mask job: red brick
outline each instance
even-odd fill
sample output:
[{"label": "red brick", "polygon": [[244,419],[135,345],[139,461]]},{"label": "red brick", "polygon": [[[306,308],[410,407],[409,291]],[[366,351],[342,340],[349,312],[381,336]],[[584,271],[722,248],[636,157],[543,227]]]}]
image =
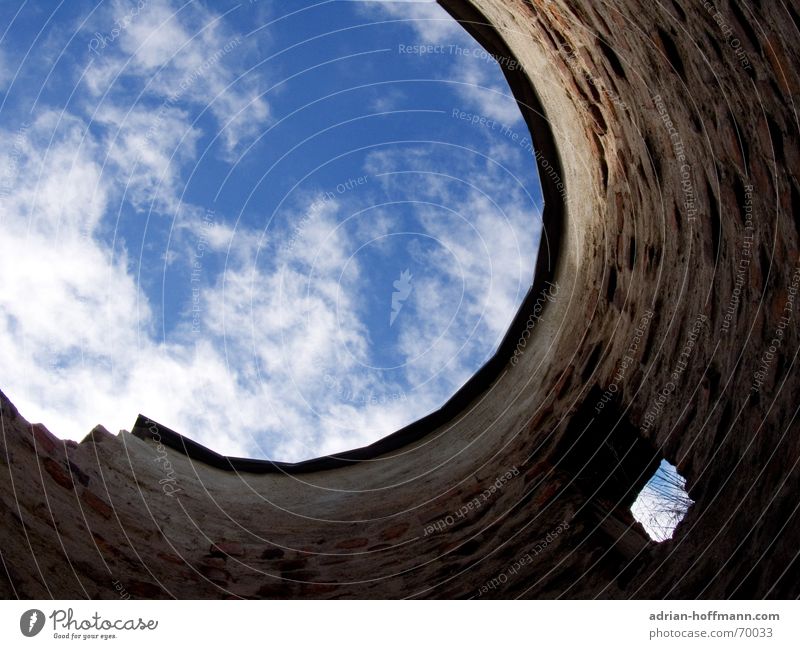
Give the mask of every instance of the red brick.
[{"label": "red brick", "polygon": [[43,461],[43,465],[48,474],[61,486],[68,489],[74,489],[74,484],[71,476],[64,469],[61,464],[51,458],[45,458]]},{"label": "red brick", "polygon": [[345,549],[350,549],[363,548],[369,544],[369,540],[365,538],[356,538],[343,541],[337,544],[336,548]]},{"label": "red brick", "polygon": [[244,556],[245,552],[241,543],[230,541],[220,541],[211,545],[209,552],[209,556],[230,556],[239,557]]},{"label": "red brick", "polygon": [[105,518],[110,518],[113,512],[113,508],[102,499],[89,490],[85,489],[82,495],[82,498],[86,505]]},{"label": "red brick", "polygon": [[31,430],[35,445],[39,454],[49,455],[53,453],[58,446],[58,440],[47,429],[43,424],[31,424]]},{"label": "red brick", "polygon": [[406,523],[398,523],[387,528],[382,531],[380,535],[381,538],[387,540],[398,538],[408,531],[410,524]]}]

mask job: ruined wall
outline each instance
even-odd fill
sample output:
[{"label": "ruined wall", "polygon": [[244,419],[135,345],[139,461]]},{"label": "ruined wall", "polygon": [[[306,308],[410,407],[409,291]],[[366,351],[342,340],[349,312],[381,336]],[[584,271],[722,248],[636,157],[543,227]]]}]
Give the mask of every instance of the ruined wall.
[{"label": "ruined wall", "polygon": [[[56,440],[42,425],[30,426],[2,396],[0,594],[6,597],[305,597],[796,597],[800,592],[798,504],[798,384],[795,375],[800,198],[796,108],[800,10],[782,3],[587,1],[445,0],[441,3],[502,60],[536,142],[546,202],[544,239],[535,286],[493,365],[438,414],[336,468],[323,465],[259,467],[258,472],[224,470],[174,448],[182,438],[142,420],[136,435],[95,429],[81,444]],[[652,544],[627,509],[662,456],[677,464],[696,503],[671,542]],[[551,291],[541,320],[530,320],[528,311],[543,291]]]}]

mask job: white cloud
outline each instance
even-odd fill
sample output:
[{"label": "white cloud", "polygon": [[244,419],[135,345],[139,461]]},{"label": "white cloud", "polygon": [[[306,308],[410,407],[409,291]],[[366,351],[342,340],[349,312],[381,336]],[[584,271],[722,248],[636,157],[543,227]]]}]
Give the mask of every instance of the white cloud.
[{"label": "white cloud", "polygon": [[[270,119],[270,107],[261,94],[258,76],[254,74],[244,76],[246,55],[254,46],[226,27],[225,19],[196,3],[180,5],[168,0],[151,0],[134,16],[127,21],[118,38],[95,53],[85,76],[85,82],[95,97],[103,97],[103,101],[113,101],[118,91],[125,92],[127,101],[133,83],[141,93],[139,102],[149,101],[157,111],[172,110],[187,102],[206,107],[217,121],[220,139],[228,155],[232,157],[244,141],[257,135]],[[92,28],[112,25],[116,16],[126,16],[125,3],[113,3],[98,19]]]},{"label": "white cloud", "polygon": [[178,208],[182,186],[181,176],[184,164],[194,159],[198,140],[202,134],[199,129],[190,125],[188,113],[179,109],[162,107],[154,117],[153,112],[140,105],[135,105],[125,109],[113,104],[102,104],[94,114],[95,124],[105,128],[103,147],[107,155],[103,163],[113,165],[124,180],[126,199],[139,210],[154,210],[165,213],[174,213]]},{"label": "white cloud", "polygon": [[524,123],[518,106],[506,83],[497,81],[500,77],[498,64],[492,60],[470,56],[462,58],[459,63],[454,69],[454,78],[462,84],[458,88],[458,92],[467,107],[480,114],[507,126],[520,125]]},{"label": "white cloud", "polygon": [[522,124],[521,114],[507,84],[502,78],[498,63],[442,8],[435,1],[427,2],[416,0],[398,0],[392,1],[364,3],[365,11],[372,16],[406,20],[421,42],[446,46],[447,55],[431,55],[430,60],[441,66],[444,61],[444,73],[437,73],[440,78],[453,80],[459,83],[457,90],[464,103],[464,108],[509,126]]},{"label": "white cloud", "polygon": [[102,138],[93,136],[84,122],[75,116],[45,112],[21,134],[0,133],[0,157],[15,160],[13,179],[9,179],[2,196],[3,216],[0,226],[0,275],[4,289],[0,295],[0,353],[7,367],[16,368],[4,376],[3,388],[25,416],[45,422],[59,435],[80,438],[98,422],[117,428],[128,427],[141,409],[171,425],[202,431],[204,441],[224,452],[246,454],[251,445],[238,434],[237,424],[256,422],[258,407],[253,394],[239,392],[236,373],[228,372],[222,354],[206,340],[184,339],[167,344],[156,337],[154,314],[123,249],[114,257],[104,239],[104,216],[115,215],[127,180],[106,152]]},{"label": "white cloud", "polygon": [[[403,318],[399,348],[405,357],[418,359],[408,366],[408,380],[413,385],[427,385],[435,377],[438,394],[457,389],[474,371],[476,357],[483,358],[494,349],[507,329],[518,305],[531,283],[535,259],[531,253],[538,245],[540,216],[524,191],[494,163],[480,164],[480,159],[465,159],[460,166],[460,182],[438,176],[436,159],[430,150],[420,148],[397,153],[383,152],[371,155],[368,167],[372,173],[386,173],[396,169],[416,169],[414,176],[415,198],[447,209],[418,205],[415,212],[424,232],[436,242],[436,246],[418,253],[419,270],[415,275],[414,285],[415,299],[407,304],[411,317]],[[409,178],[384,176],[390,191],[399,191]],[[479,190],[492,186],[492,201]],[[451,163],[450,173],[458,172],[458,166]]]},{"label": "white cloud", "polygon": [[[4,200],[6,211],[5,222],[14,223],[14,215],[21,213],[25,215],[27,229],[45,236],[58,236],[59,232],[80,234],[93,230],[104,214],[107,206],[107,195],[99,180],[103,169],[97,161],[98,150],[93,141],[84,138],[85,124],[77,118],[45,110],[32,124],[24,123],[15,131],[7,131],[4,138],[4,156],[12,175]],[[49,135],[58,127],[61,133],[58,140],[48,147]]]},{"label": "white cloud", "polygon": [[418,38],[427,43],[459,43],[464,41],[467,36],[463,29],[446,11],[433,0],[376,0],[364,3],[364,9],[370,14],[400,20],[407,20],[416,33]]}]

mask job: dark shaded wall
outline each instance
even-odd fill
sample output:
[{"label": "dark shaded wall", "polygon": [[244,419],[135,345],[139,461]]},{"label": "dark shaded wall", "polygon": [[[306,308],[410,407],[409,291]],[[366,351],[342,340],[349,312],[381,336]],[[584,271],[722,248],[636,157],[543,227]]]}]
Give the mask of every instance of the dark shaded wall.
[{"label": "dark shaded wall", "polygon": [[[552,295],[538,321],[522,312],[491,375],[472,384],[445,411],[370,458],[340,468],[243,473],[215,468],[166,446],[171,434],[154,426],[149,437],[96,429],[80,444],[58,441],[42,426],[28,424],[4,396],[2,402],[0,593],[6,597],[118,597],[121,588],[132,597],[796,597],[800,592],[800,527],[797,522],[800,439],[796,422],[800,200],[796,107],[800,9],[784,2],[697,2],[445,0],[441,3],[503,61],[536,143],[545,195],[545,238],[528,310],[544,289]],[[671,542],[654,545],[630,516],[629,505],[662,456],[677,464],[696,503]]]}]

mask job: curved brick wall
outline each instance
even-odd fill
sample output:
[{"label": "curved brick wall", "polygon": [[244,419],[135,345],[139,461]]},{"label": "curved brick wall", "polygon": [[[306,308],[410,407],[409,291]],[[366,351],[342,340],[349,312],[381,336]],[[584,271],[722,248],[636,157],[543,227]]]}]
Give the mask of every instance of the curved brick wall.
[{"label": "curved brick wall", "polygon": [[[439,413],[363,452],[297,467],[228,462],[145,420],[117,437],[98,427],[80,444],[58,441],[42,425],[31,425],[2,397],[0,592],[5,597],[732,597],[796,597],[800,592],[798,501],[798,385],[795,376],[800,199],[796,108],[800,11],[778,2],[698,2],[444,0],[443,5],[507,65],[507,75],[532,129],[546,198],[545,237],[535,285],[497,359]],[[654,545],[632,519],[627,507],[663,456],[678,465],[696,502],[670,542]]]}]

